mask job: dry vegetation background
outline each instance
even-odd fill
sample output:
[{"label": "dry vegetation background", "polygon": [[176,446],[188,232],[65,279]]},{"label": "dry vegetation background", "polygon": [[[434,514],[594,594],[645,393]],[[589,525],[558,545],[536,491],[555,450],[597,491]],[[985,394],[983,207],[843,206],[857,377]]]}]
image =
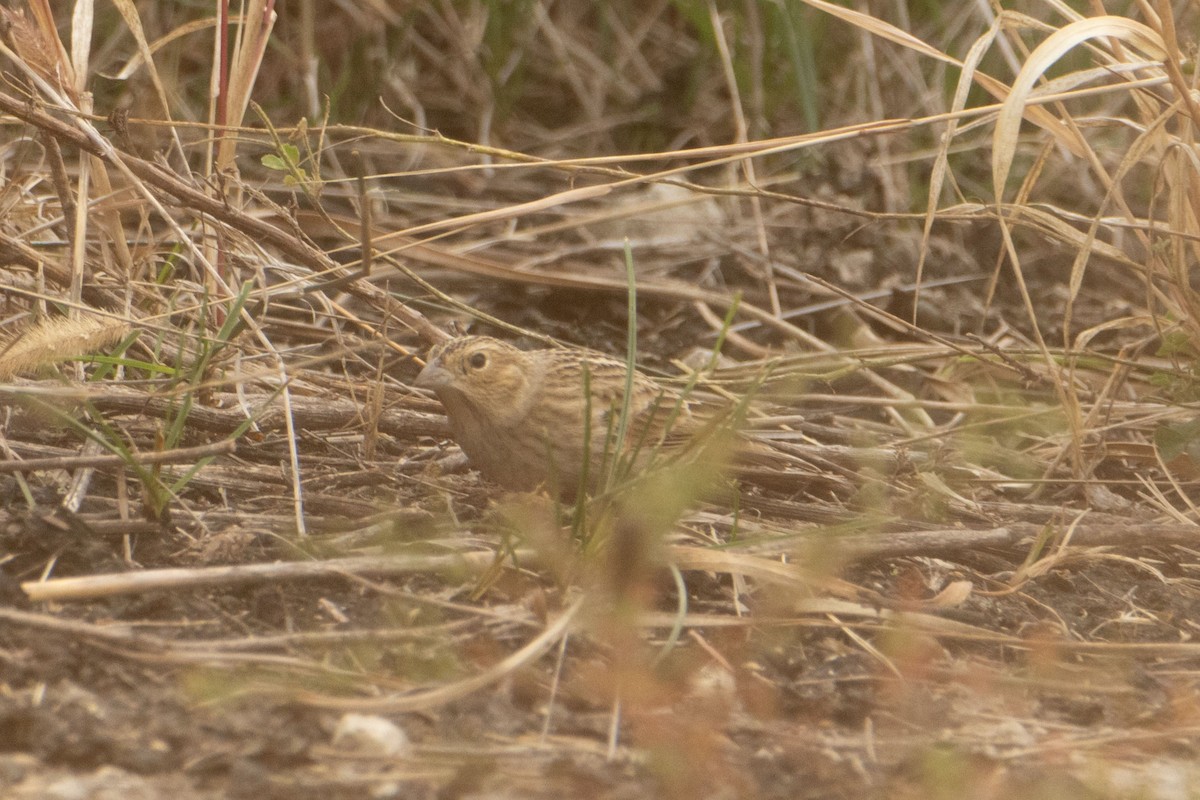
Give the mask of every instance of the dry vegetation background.
[{"label": "dry vegetation background", "polygon": [[[0,449],[0,793],[7,797],[980,797],[1196,797],[1200,783],[1200,672],[1197,512],[1200,184],[1196,124],[1195,2],[849,2],[315,2],[49,4],[32,0],[5,9],[0,94],[0,278],[3,282]],[[555,340],[624,356],[632,330],[641,367],[666,382],[749,402],[745,434],[773,447],[788,466],[718,475],[667,469],[570,507],[500,492],[457,464],[438,403],[410,386],[426,347],[456,327],[538,347]]]}]

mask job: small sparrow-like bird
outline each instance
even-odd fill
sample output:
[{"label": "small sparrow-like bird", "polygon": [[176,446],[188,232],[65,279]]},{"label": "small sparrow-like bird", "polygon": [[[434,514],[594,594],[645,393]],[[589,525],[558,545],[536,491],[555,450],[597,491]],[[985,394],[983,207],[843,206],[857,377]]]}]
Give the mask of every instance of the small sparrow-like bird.
[{"label": "small sparrow-like bird", "polygon": [[635,370],[623,441],[617,439],[628,372],[626,363],[592,351],[563,349],[522,350],[492,337],[464,336],[433,347],[415,385],[433,390],[445,408],[454,438],[473,465],[485,477],[511,490],[526,491],[545,485],[553,494],[573,495],[580,486],[592,491],[601,486],[606,474],[619,459],[640,466],[665,446],[675,447],[697,428],[684,399]]}]

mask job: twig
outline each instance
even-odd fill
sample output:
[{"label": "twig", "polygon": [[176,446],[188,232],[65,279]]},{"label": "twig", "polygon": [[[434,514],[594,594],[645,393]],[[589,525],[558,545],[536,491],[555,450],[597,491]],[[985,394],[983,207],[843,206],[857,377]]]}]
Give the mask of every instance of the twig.
[{"label": "twig", "polygon": [[115,466],[133,463],[142,464],[157,464],[190,463],[205,457],[235,453],[237,443],[231,439],[206,445],[156,452],[134,452],[128,457],[113,455],[51,457],[23,460],[12,460],[0,461],[0,473],[23,472],[38,470],[88,468]]},{"label": "twig", "polygon": [[[200,568],[164,569],[25,582],[22,587],[31,599],[37,601],[78,600],[146,592],[263,582],[337,577],[349,574],[392,575],[462,569],[481,570],[494,566],[496,555],[489,551],[432,556],[356,557],[315,561],[255,564]],[[517,557],[523,559],[535,558],[532,552],[519,551]]]}]

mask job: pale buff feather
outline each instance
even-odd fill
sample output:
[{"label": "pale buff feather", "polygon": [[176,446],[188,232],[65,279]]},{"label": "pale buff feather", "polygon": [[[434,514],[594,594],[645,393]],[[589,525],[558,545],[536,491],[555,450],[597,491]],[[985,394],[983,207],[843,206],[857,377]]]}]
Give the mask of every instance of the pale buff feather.
[{"label": "pale buff feather", "polygon": [[454,339],[433,348],[415,384],[433,390],[445,407],[453,436],[475,468],[487,478],[512,490],[531,490],[543,485],[558,494],[572,494],[585,478],[589,489],[595,490],[618,459],[642,466],[666,445],[673,448],[697,428],[684,401],[640,372],[634,371],[626,435],[618,447],[616,436],[627,377],[626,363],[590,351],[558,349],[524,351],[490,337],[469,336]]}]

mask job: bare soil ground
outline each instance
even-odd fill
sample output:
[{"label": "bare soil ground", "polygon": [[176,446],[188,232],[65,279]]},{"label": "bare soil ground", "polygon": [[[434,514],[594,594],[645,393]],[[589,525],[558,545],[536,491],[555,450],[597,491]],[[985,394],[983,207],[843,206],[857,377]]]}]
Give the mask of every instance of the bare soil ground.
[{"label": "bare soil ground", "polygon": [[[1196,578],[1190,525],[1165,519],[1141,494],[1173,479],[1140,459],[1106,456],[1091,483],[1007,479],[950,441],[898,442],[860,375],[814,382],[787,398],[795,468],[741,479],[735,498],[691,503],[668,531],[638,522],[656,544],[594,546],[580,561],[566,508],[559,523],[548,498],[512,497],[466,472],[438,466],[455,450],[445,439],[436,403],[404,388],[416,366],[388,365],[381,411],[370,410],[372,376],[335,379],[321,367],[298,370],[295,381],[319,387],[292,397],[310,533],[298,537],[290,513],[286,432],[278,419],[204,467],[182,490],[167,522],[118,521],[138,491],[112,467],[98,469],[78,513],[55,508],[66,486],[51,472],[5,477],[8,608],[2,611],[4,782],[21,797],[50,796],[72,782],[143,796],[483,797],[646,796],[814,797],[916,795],[935,785],[996,786],[1034,796],[1105,796],[1152,763],[1187,772],[1194,756]],[[118,594],[31,605],[19,587],[53,565],[53,578],[297,561],[329,565],[323,577],[214,577],[210,586],[121,587]],[[666,364],[702,335],[677,301],[646,302],[645,362]],[[44,410],[13,407],[7,424],[8,445],[26,458],[68,452],[72,431],[47,423]],[[427,693],[487,674],[564,614],[581,591],[588,598],[571,634],[450,700]],[[552,329],[562,297],[500,286],[484,312],[521,306],[528,328]],[[157,417],[98,390],[90,401],[110,421],[149,446]],[[352,712],[390,720],[411,742],[401,749],[334,735]],[[945,357],[879,370],[919,397],[932,397]],[[579,330],[621,329],[620,302],[570,300]],[[214,441],[237,420],[234,396],[220,393],[188,445]],[[483,561],[429,571],[405,567],[405,557],[496,552],[496,572]],[[604,518],[641,519],[625,508],[593,511],[598,541],[621,526]],[[944,307],[970,307],[953,286],[925,298]],[[1020,311],[995,304],[993,317],[1019,319]],[[708,565],[691,551],[716,547]],[[907,354],[902,339],[880,339]]]},{"label": "bare soil ground", "polygon": [[[965,197],[988,182],[988,157],[953,154],[957,202],[926,219],[895,200],[929,187],[931,156],[908,170],[898,152],[924,152],[865,125],[852,135],[759,144],[754,179],[722,162],[744,150],[690,150],[734,140],[728,121],[698,100],[678,126],[692,137],[649,158],[580,165],[560,129],[506,128],[526,151],[489,151],[429,134],[395,137],[376,129],[245,131],[240,171],[208,184],[180,172],[162,131],[137,115],[90,131],[73,116],[0,90],[0,107],[26,131],[6,145],[13,199],[0,227],[5,314],[19,329],[1,354],[0,492],[0,792],[4,797],[505,798],[1193,797],[1200,778],[1199,540],[1195,520],[1193,297],[1179,244],[1137,239],[1159,201],[1133,195],[1127,221],[1106,218],[1079,281],[1070,272],[1091,218],[1077,214],[1086,168],[1042,154],[1040,192],[1000,211]],[[436,400],[410,386],[429,341],[455,328],[543,347],[547,338],[624,356],[629,328],[626,246],[636,275],[637,363],[667,384],[749,403],[743,434],[777,453],[772,467],[668,467],[573,505],[504,492],[464,466]],[[109,174],[121,203],[97,206],[83,231],[67,222],[80,161]],[[3,373],[45,309],[89,308],[103,321],[83,330],[50,327],[44,348]],[[69,175],[29,162],[28,149],[53,141],[74,157]],[[687,25],[666,12],[649,30],[666,42]],[[635,126],[594,147],[604,153],[650,132]],[[70,258],[77,235],[89,269],[73,283]],[[208,130],[180,125],[188,149],[202,146]]]}]

